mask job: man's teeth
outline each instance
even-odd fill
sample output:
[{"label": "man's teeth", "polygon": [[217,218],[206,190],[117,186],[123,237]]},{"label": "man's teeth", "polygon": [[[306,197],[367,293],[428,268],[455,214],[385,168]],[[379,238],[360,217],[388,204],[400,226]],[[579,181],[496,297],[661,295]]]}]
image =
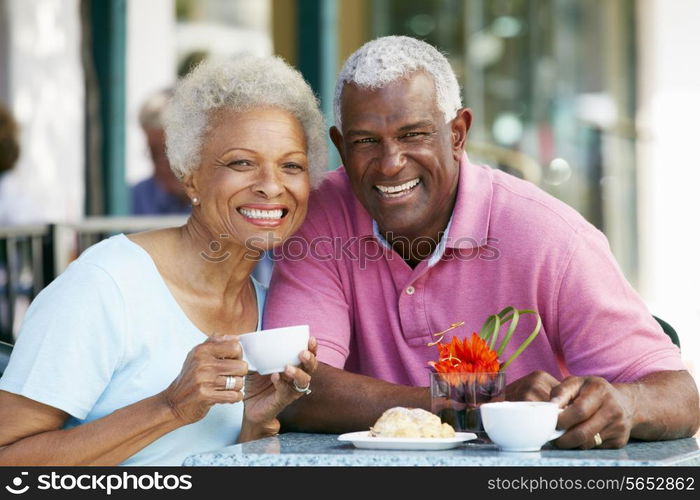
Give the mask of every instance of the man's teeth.
[{"label": "man's teeth", "polygon": [[381,192],[386,195],[395,195],[411,189],[420,183],[420,179],[417,178],[397,186],[388,186],[376,185],[376,188]]},{"label": "man's teeth", "polygon": [[246,217],[256,219],[278,219],[282,218],[283,214],[283,209],[268,210],[254,209],[240,208],[239,212]]}]

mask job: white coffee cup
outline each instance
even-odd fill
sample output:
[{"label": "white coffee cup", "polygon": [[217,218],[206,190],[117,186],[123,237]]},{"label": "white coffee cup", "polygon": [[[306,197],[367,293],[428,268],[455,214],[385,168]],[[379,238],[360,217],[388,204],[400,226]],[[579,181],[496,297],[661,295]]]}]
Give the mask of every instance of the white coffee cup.
[{"label": "white coffee cup", "polygon": [[564,434],[565,430],[557,430],[556,426],[560,408],[556,403],[549,402],[509,401],[483,403],[480,407],[481,417],[485,431],[490,439],[504,451],[516,451],[520,452],[539,451],[544,444],[559,437]]},{"label": "white coffee cup", "polygon": [[247,361],[250,371],[255,371],[262,375],[266,375],[284,371],[286,365],[296,365],[300,364],[299,354],[308,348],[309,336],[309,325],[297,325],[258,331],[240,335],[239,340],[243,349],[243,358]]}]

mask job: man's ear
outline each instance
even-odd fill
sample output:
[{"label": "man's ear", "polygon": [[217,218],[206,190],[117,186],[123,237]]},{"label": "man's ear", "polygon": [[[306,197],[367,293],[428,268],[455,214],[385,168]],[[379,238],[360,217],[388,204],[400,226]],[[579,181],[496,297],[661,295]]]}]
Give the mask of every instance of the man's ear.
[{"label": "man's ear", "polygon": [[460,159],[465,148],[467,135],[472,123],[472,114],[470,108],[461,108],[457,113],[451,124],[452,149],[457,161]]},{"label": "man's ear", "polygon": [[333,126],[329,130],[329,134],[332,141],[336,148],[344,165],[345,163],[345,158],[343,141],[343,137],[341,133],[337,127]]}]

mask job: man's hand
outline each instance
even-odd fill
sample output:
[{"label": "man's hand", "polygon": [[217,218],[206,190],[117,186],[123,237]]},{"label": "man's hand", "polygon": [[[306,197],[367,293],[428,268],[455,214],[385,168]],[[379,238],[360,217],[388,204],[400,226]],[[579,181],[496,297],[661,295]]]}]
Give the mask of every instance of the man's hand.
[{"label": "man's hand", "polygon": [[[551,401],[557,402],[563,410],[558,418],[558,427],[568,431],[553,443],[561,448],[620,448],[626,445],[630,438],[645,440],[675,439],[693,436],[700,425],[700,416],[697,388],[693,379],[687,371],[663,371],[650,374],[634,382],[613,384],[600,377],[569,377],[560,382],[546,372],[536,371],[506,386],[506,400]],[[598,433],[600,443],[595,442]]]},{"label": "man's hand", "polygon": [[[603,448],[623,448],[629,440],[633,424],[634,409],[632,403],[625,394],[601,377],[568,377],[551,390],[551,402],[557,402],[563,409],[558,418],[558,427],[568,431],[554,442],[560,448],[573,448],[588,449],[596,447]],[[596,434],[600,436],[596,443]]]},{"label": "man's hand", "polygon": [[[589,449],[597,446],[603,448],[621,448],[628,442],[632,426],[632,410],[624,395],[607,381],[599,377],[569,377],[561,382],[545,371],[536,371],[508,385],[506,389],[506,399],[513,401],[555,401],[564,409],[560,414],[557,427],[568,431],[554,442],[560,448],[574,448]],[[596,443],[595,435],[600,434],[601,444]]]},{"label": "man's hand", "polygon": [[552,388],[559,385],[559,381],[547,372],[538,370],[527,375],[506,386],[506,400],[513,401],[549,401]]}]

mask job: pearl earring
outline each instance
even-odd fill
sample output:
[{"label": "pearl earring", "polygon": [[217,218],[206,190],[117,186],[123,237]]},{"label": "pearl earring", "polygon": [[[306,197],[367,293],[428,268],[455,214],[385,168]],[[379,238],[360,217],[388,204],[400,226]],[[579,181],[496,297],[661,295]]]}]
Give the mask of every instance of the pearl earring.
[{"label": "pearl earring", "polygon": [[193,205],[197,205],[199,202],[199,198],[195,196],[195,197],[192,198],[192,203]]}]

